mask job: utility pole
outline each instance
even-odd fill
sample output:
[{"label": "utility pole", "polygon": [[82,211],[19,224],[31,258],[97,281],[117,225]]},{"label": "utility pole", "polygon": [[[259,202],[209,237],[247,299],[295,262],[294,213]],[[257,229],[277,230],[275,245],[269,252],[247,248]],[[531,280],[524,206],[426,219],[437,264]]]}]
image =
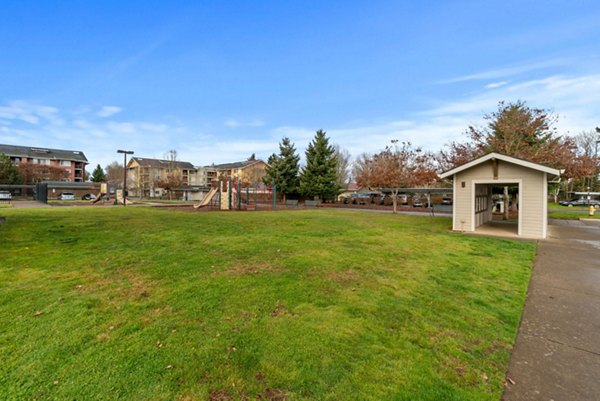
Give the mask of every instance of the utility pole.
[{"label": "utility pole", "polygon": [[133,151],[123,150],[117,150],[117,153],[122,153],[124,156],[124,163],[123,167],[124,171],[123,182],[123,205],[125,208],[126,204],[127,197],[126,193],[127,189],[126,183],[127,173],[127,154],[134,154],[134,152]]}]

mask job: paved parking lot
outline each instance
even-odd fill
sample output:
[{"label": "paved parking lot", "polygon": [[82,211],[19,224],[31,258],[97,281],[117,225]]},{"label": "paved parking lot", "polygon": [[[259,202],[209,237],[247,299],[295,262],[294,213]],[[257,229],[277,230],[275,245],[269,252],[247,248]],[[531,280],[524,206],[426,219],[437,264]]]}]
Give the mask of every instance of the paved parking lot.
[{"label": "paved parking lot", "polygon": [[600,222],[564,221],[552,221],[549,239],[540,242],[521,325],[510,363],[504,400],[600,400]]}]

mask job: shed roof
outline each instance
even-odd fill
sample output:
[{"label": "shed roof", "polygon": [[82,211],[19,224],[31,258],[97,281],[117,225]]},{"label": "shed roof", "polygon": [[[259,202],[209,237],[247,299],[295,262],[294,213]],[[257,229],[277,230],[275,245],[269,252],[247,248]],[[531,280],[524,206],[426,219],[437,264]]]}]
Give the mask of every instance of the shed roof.
[{"label": "shed roof", "polygon": [[70,150],[45,148],[24,146],[0,144],[0,154],[5,154],[9,156],[17,157],[40,158],[59,160],[65,160],[88,163],[88,161],[83,152]]},{"label": "shed roof", "polygon": [[492,152],[487,154],[441,174],[439,178],[447,178],[452,176],[455,174],[471,168],[487,161],[494,159],[500,160],[517,165],[531,169],[547,173],[554,176],[558,176],[561,174],[561,170],[524,160],[494,152]]}]

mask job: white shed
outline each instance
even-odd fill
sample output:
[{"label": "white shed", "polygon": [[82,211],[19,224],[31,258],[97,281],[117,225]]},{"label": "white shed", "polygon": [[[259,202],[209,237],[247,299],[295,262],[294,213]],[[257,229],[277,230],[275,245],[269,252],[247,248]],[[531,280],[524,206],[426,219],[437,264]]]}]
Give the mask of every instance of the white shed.
[{"label": "white shed", "polygon": [[474,232],[481,226],[491,224],[493,220],[492,188],[497,187],[508,186],[516,189],[518,194],[514,199],[513,209],[518,211],[518,217],[515,226],[514,234],[526,238],[542,239],[547,237],[547,193],[548,181],[560,176],[560,170],[523,160],[496,153],[490,153],[464,164],[442,174],[441,178],[453,178],[453,231]]}]

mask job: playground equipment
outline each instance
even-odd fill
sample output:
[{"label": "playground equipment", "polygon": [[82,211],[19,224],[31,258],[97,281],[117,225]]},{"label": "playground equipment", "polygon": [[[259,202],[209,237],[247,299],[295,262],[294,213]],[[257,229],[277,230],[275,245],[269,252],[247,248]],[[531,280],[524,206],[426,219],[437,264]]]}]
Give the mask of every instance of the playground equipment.
[{"label": "playground equipment", "polygon": [[194,208],[198,208],[203,207],[209,205],[213,198],[218,192],[218,187],[213,187],[208,193],[202,200],[200,203],[194,205]]},{"label": "playground equipment", "polygon": [[120,204],[131,205],[133,203],[127,199],[124,200],[123,194],[123,190],[121,189],[117,189],[116,192],[116,199],[118,204]]},{"label": "playground equipment", "polygon": [[276,206],[276,186],[267,186],[260,184],[255,184],[254,186],[244,185],[236,178],[229,177],[215,182],[213,187],[200,203],[193,205],[196,209],[207,206],[216,207],[221,210],[230,210],[235,209],[240,210],[244,209],[249,210],[256,210],[257,204],[266,207],[272,206],[273,210]]},{"label": "playground equipment", "polygon": [[107,185],[106,183],[102,183],[101,186],[100,191],[96,197],[96,198],[91,200],[90,202],[93,204],[95,204],[101,201],[103,201],[108,192]]}]

